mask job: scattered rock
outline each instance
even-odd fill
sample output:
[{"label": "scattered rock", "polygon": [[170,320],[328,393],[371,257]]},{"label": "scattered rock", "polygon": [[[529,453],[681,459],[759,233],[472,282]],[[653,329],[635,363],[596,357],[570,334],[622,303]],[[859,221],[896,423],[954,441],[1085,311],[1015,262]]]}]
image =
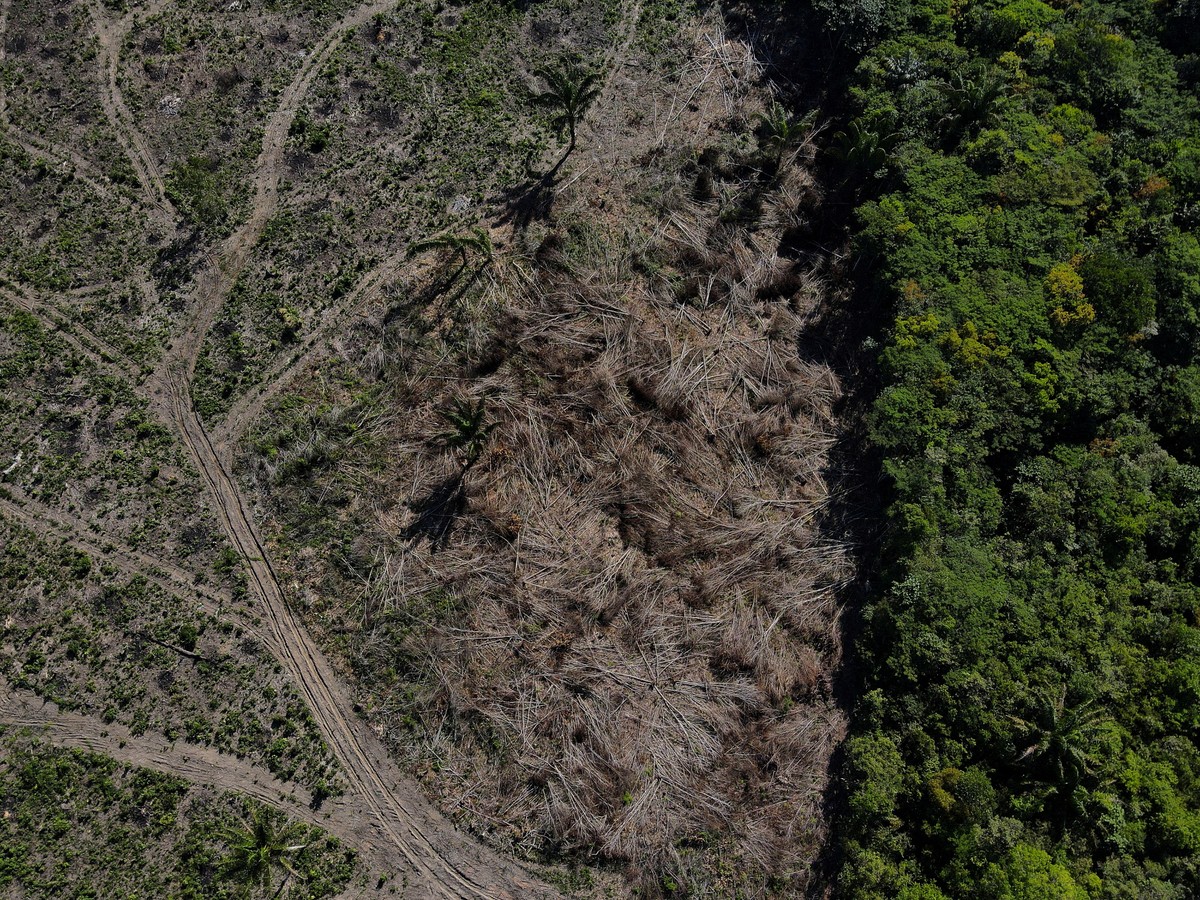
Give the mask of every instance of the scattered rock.
[{"label": "scattered rock", "polygon": [[182,97],[171,94],[161,98],[158,105],[160,114],[169,117],[176,117],[180,114],[183,103]]}]

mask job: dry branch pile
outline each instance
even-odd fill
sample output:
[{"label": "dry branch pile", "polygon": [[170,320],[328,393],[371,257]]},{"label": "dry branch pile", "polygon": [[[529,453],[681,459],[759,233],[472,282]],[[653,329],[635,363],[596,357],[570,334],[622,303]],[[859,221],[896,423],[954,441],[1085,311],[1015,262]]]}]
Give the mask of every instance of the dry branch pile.
[{"label": "dry branch pile", "polygon": [[[424,303],[411,317],[386,316],[345,344],[343,365],[387,394],[390,408],[375,465],[350,453],[330,476],[348,498],[338,515],[364,525],[348,562],[359,578],[354,650],[375,721],[418,762],[446,806],[526,857],[566,850],[617,863],[650,897],[686,885],[699,896],[803,889],[822,838],[821,804],[830,755],[844,727],[831,698],[830,675],[839,660],[837,592],[852,577],[851,552],[828,536],[828,454],[836,440],[839,382],[829,366],[802,358],[797,340],[824,293],[819,263],[779,257],[780,235],[811,213],[818,194],[802,164],[755,174],[748,151],[714,151],[706,187],[724,199],[695,199],[692,189],[697,134],[731,128],[726,111],[763,98],[727,96],[744,78],[725,60],[700,57],[708,75],[678,107],[690,111],[671,128],[633,122],[623,136],[593,135],[594,144],[660,162],[589,168],[559,195],[547,226],[519,234],[455,309]],[[471,465],[435,441],[454,402],[482,402],[494,427],[484,452]],[[646,109],[652,99],[632,93],[623,102]],[[652,208],[628,199],[649,192],[659,198]],[[612,185],[612,171],[629,172],[630,184]],[[421,297],[424,282],[405,285],[408,297]],[[609,197],[605,212],[584,198]],[[714,53],[733,50],[709,39]]]}]

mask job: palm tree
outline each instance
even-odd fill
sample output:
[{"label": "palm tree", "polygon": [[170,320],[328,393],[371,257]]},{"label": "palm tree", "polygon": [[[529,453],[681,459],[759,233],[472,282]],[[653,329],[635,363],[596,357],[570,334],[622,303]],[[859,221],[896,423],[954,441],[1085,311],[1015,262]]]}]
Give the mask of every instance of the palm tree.
[{"label": "palm tree", "polygon": [[893,133],[884,133],[863,124],[858,118],[848,125],[847,130],[836,133],[834,150],[835,154],[853,170],[866,174],[873,175],[886,166],[890,152],[898,137]]},{"label": "palm tree", "polygon": [[1026,763],[1040,771],[1061,789],[1071,790],[1087,776],[1093,774],[1093,750],[1107,719],[1089,701],[1069,708],[1066,704],[1066,688],[1055,699],[1045,694],[1039,698],[1034,709],[1032,721],[1014,717],[1010,719],[1022,729],[1024,747],[1018,755],[1018,761]]},{"label": "palm tree", "polygon": [[[279,897],[290,877],[301,877],[291,863],[291,858],[308,846],[303,841],[308,829],[301,823],[289,820],[278,821],[275,815],[266,809],[257,811],[250,823],[243,822],[226,830],[224,837],[231,849],[224,862],[225,871],[242,882],[261,887],[263,896]],[[272,896],[271,890],[277,869],[282,869],[285,876]]]},{"label": "palm tree", "polygon": [[452,403],[450,408],[439,413],[449,427],[434,438],[442,446],[447,449],[461,451],[463,458],[463,470],[470,468],[478,460],[486,446],[488,439],[499,423],[487,421],[485,403],[483,399],[473,402],[464,398],[457,398]]},{"label": "palm tree", "polygon": [[998,117],[998,102],[1007,92],[1008,86],[1002,77],[987,71],[980,71],[972,79],[959,72],[952,82],[944,83],[940,86],[940,92],[947,102],[949,110],[939,123],[951,140],[955,142],[962,136],[995,122]]},{"label": "palm tree", "polygon": [[568,147],[564,158],[576,147],[576,129],[587,109],[597,98],[601,90],[600,73],[582,68],[575,60],[560,60],[556,65],[538,68],[534,73],[547,83],[548,89],[533,96],[533,103],[554,108],[558,111],[555,122],[560,131],[565,127],[569,137]]},{"label": "palm tree", "polygon": [[764,128],[768,146],[774,150],[773,159],[774,168],[778,169],[782,162],[784,153],[802,140],[805,134],[811,129],[816,116],[815,110],[799,120],[790,116],[785,107],[774,100],[767,112],[758,115]]},{"label": "palm tree", "polygon": [[492,260],[495,251],[488,232],[480,227],[475,227],[467,234],[455,234],[447,233],[415,242],[410,245],[407,252],[409,256],[430,250],[449,250],[458,254],[464,268],[469,260],[469,254],[472,250],[482,256],[485,263]]}]

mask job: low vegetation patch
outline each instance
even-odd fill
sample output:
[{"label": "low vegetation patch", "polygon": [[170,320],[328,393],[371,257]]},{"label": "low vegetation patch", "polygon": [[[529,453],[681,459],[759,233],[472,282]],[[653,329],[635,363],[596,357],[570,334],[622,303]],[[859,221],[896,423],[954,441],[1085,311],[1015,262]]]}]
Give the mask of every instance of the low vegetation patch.
[{"label": "low vegetation patch", "polygon": [[209,745],[258,763],[283,780],[296,781],[327,794],[340,790],[337,771],[306,707],[259,640],[231,621],[193,609],[140,576],[129,576],[69,546],[51,547],[26,529],[5,525],[0,531],[0,673],[14,687],[32,691],[59,706],[129,726],[136,735],[150,730],[169,739]]},{"label": "low vegetation patch", "polygon": [[132,886],[147,896],[244,900],[260,896],[309,900],[338,896],[355,876],[355,855],[318,829],[286,820],[284,816],[242,796],[205,791],[175,777],[126,766],[98,754],[49,747],[30,734],[10,729],[0,733],[4,753],[0,763],[0,888],[18,897],[39,898],[127,896]]}]

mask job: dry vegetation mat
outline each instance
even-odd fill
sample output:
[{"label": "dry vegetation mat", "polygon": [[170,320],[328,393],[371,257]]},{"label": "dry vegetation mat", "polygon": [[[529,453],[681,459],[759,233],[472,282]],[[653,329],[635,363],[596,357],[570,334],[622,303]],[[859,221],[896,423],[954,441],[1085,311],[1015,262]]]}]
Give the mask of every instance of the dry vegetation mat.
[{"label": "dry vegetation mat", "polygon": [[[773,141],[763,122],[773,111],[749,50],[709,20],[688,31],[670,66],[636,44],[615,72],[561,174],[491,198],[490,253],[446,243],[397,279],[276,408],[275,423],[256,430],[246,460],[273,504],[276,543],[309,593],[309,619],[340,644],[360,679],[367,715],[454,816],[528,860],[568,855],[618,871],[645,895],[727,896],[804,890],[824,835],[821,812],[829,757],[844,728],[829,681],[839,659],[838,592],[853,576],[852,553],[836,538],[839,501],[827,475],[842,387],[830,364],[799,349],[811,317],[828,296],[823,258],[779,249],[813,217],[821,196],[805,166],[807,144]],[[586,869],[569,886],[587,886]]]}]

